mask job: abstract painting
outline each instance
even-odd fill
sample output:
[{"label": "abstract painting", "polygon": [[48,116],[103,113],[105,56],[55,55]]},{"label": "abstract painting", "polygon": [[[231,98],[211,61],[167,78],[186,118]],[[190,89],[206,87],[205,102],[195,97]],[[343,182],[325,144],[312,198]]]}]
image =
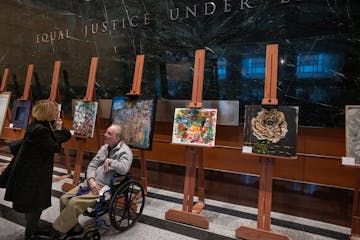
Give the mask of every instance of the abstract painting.
[{"label": "abstract painting", "polygon": [[74,135],[77,136],[89,138],[89,137],[93,137],[95,126],[98,103],[97,102],[89,101],[81,101],[77,100],[79,101],[75,101],[73,115],[73,119],[72,128],[74,131]]},{"label": "abstract painting", "polygon": [[112,104],[111,115],[111,120],[113,124],[118,124],[122,126],[123,132],[123,139],[126,144],[133,148],[147,150],[151,149],[152,143],[153,128],[156,104],[156,102],[154,99],[146,100],[136,98],[126,97],[121,96],[113,98]]},{"label": "abstract painting", "polygon": [[15,100],[13,103],[12,114],[11,119],[11,123],[13,123],[13,127],[16,128],[20,128],[25,129],[27,128],[31,110],[31,104],[32,104],[31,100]]},{"label": "abstract painting", "polygon": [[345,120],[346,132],[346,156],[354,158],[355,162],[355,164],[360,164],[360,105],[347,105],[345,109],[346,121]]},{"label": "abstract painting", "polygon": [[278,156],[293,158],[296,158],[297,150],[298,115],[298,106],[274,106],[265,108],[260,105],[247,105],[245,109],[245,118],[243,140],[243,152],[263,155]]},{"label": "abstract painting", "polygon": [[10,102],[11,92],[4,92],[0,93],[0,136],[1,138],[2,131],[6,117],[7,112],[9,103]]},{"label": "abstract painting", "polygon": [[203,109],[181,108],[176,108],[175,110],[173,128],[172,139],[172,143],[189,145],[202,146],[215,146],[216,125],[217,117],[217,109]]}]

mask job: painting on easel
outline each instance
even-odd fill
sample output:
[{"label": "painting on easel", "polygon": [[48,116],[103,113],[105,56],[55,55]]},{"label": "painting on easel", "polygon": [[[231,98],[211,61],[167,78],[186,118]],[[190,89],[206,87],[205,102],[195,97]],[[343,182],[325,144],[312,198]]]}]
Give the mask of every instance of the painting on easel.
[{"label": "painting on easel", "polygon": [[73,118],[72,129],[74,130],[74,134],[75,136],[84,137],[93,137],[95,126],[98,103],[97,102],[89,101],[81,101],[77,100],[79,101],[75,101],[74,107]]},{"label": "painting on easel", "polygon": [[156,101],[152,99],[148,100],[144,100],[135,98],[129,98],[121,96],[113,98],[112,104],[111,115],[111,119],[112,123],[121,125],[122,129],[126,129],[126,131],[123,131],[123,138],[126,144],[133,148],[147,150],[151,149],[152,141],[154,118],[155,115]]},{"label": "painting on easel", "polygon": [[346,132],[346,156],[354,158],[355,162],[355,164],[359,165],[360,163],[360,105],[347,105],[345,109],[346,121],[345,120]]},{"label": "painting on easel", "polygon": [[4,92],[0,93],[0,135],[1,137],[3,126],[4,128],[4,123],[5,121],[8,108],[9,102],[10,102],[11,92]]},{"label": "painting on easel", "polygon": [[176,108],[175,110],[173,128],[172,139],[172,143],[189,145],[200,146],[215,146],[216,125],[217,117],[217,109],[204,109],[182,108]]},{"label": "painting on easel", "polygon": [[16,128],[26,129],[27,128],[31,110],[31,100],[15,100],[13,103],[12,114],[11,119],[11,123],[13,123],[13,127]]},{"label": "painting on easel", "polygon": [[297,146],[298,116],[298,106],[274,106],[266,108],[260,105],[247,105],[245,111],[245,117],[243,141],[243,153],[253,153],[266,155],[296,158]]}]

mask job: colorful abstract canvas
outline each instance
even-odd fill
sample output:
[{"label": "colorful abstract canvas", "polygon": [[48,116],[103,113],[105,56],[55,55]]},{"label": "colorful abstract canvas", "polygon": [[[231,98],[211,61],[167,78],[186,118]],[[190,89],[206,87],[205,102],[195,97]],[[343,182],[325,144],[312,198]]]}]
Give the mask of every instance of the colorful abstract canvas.
[{"label": "colorful abstract canvas", "polygon": [[3,126],[4,128],[4,123],[5,121],[8,108],[9,102],[10,102],[11,92],[4,92],[0,93],[0,135],[1,137]]},{"label": "colorful abstract canvas", "polygon": [[175,108],[174,120],[172,138],[172,143],[189,145],[202,146],[215,146],[216,125],[217,115],[217,109],[202,109],[180,108]]},{"label": "colorful abstract canvas", "polygon": [[89,138],[89,137],[93,137],[95,126],[96,118],[98,103],[96,102],[88,101],[90,102],[84,101],[75,101],[73,115],[73,121],[72,128],[74,131],[74,135],[77,136]]},{"label": "colorful abstract canvas", "polygon": [[14,128],[20,128],[25,129],[27,128],[31,110],[31,104],[32,104],[31,100],[15,100],[13,103],[12,114],[11,119],[11,123],[12,123]]},{"label": "colorful abstract canvas", "polygon": [[347,105],[345,110],[346,118],[345,127],[346,125],[346,156],[354,158],[355,162],[355,164],[360,164],[360,105]]},{"label": "colorful abstract canvas", "polygon": [[262,105],[247,105],[245,111],[245,118],[243,140],[243,152],[264,155],[288,157],[291,158],[296,158],[297,154],[297,143],[298,121],[298,106],[276,106],[264,108]]},{"label": "colorful abstract canvas", "polygon": [[156,101],[152,99],[150,100],[144,100],[135,98],[119,97],[115,97],[112,102],[111,119],[112,123],[121,125],[123,130],[123,139],[126,144],[133,148],[147,150],[151,149],[152,144],[153,126],[155,113]]}]

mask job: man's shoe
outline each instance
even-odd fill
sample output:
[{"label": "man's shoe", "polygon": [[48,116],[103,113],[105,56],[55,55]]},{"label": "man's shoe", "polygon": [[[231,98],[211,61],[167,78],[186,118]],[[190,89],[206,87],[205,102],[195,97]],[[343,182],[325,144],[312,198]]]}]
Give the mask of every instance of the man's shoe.
[{"label": "man's shoe", "polygon": [[52,227],[51,229],[50,238],[52,240],[63,240],[66,236],[66,235],[58,231]]},{"label": "man's shoe", "polygon": [[25,240],[39,240],[39,236],[37,234],[34,234],[30,235],[25,235]]},{"label": "man's shoe", "polygon": [[52,224],[50,223],[40,223],[36,232],[34,233],[36,234],[40,236],[40,237],[43,236],[49,237],[51,234],[52,228]]},{"label": "man's shoe", "polygon": [[43,236],[47,237],[51,236],[52,231],[52,227],[48,227],[50,228],[42,228],[37,230],[36,233],[38,236],[43,237]]},{"label": "man's shoe", "polygon": [[40,236],[36,234],[31,234],[33,235],[27,235],[25,236],[25,240],[49,240],[49,236]]},{"label": "man's shoe", "polygon": [[83,228],[82,227],[78,222],[73,228],[66,233],[66,238],[70,237],[79,236],[83,234],[84,232]]}]

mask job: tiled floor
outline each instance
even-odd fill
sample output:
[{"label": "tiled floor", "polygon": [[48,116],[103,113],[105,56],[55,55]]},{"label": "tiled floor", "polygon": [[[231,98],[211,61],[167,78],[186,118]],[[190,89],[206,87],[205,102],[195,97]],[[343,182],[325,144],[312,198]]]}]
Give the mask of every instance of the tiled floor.
[{"label": "tiled floor", "polygon": [[[256,219],[257,209],[208,199],[206,199],[206,206],[203,215],[208,217],[210,224],[209,229],[202,229],[175,222],[168,221],[164,219],[165,212],[170,208],[181,209],[182,198],[182,194],[149,187],[142,219],[132,228],[124,233],[118,234],[115,230],[103,227],[101,229],[102,239],[164,239],[169,240],[174,239],[207,239],[212,240],[235,239],[235,230],[240,226],[245,226],[256,227]],[[290,239],[298,240],[337,239],[347,239],[350,232],[349,228],[327,223],[274,212],[272,214],[272,230],[276,232],[288,235]],[[3,200],[4,189],[0,189],[0,240],[10,239],[17,240],[23,239],[24,223],[23,216],[13,211],[10,203]],[[62,194],[61,189],[61,185],[66,181],[70,182],[72,179],[65,179],[53,184],[52,202],[52,206],[42,213],[42,223],[52,223],[58,214],[58,197]],[[93,220],[83,216],[80,217],[81,224],[87,229],[91,229],[93,225]],[[64,169],[55,167],[54,172],[56,176],[64,173]]]}]

